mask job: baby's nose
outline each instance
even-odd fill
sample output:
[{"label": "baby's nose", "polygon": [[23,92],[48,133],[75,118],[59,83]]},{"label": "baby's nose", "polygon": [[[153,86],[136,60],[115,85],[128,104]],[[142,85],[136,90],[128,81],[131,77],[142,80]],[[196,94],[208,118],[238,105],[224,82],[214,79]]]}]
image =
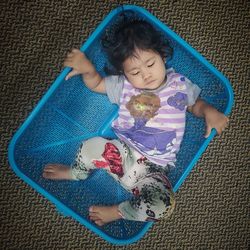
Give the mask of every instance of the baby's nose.
[{"label": "baby's nose", "polygon": [[151,76],[150,72],[148,71],[144,71],[143,74],[143,79],[146,80],[150,78]]}]

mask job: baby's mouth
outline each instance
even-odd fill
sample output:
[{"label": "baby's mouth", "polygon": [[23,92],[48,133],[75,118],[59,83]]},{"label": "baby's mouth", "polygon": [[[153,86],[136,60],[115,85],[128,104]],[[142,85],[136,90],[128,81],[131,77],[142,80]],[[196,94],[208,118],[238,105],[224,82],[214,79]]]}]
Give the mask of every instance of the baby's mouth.
[{"label": "baby's mouth", "polygon": [[154,82],[156,81],[154,80],[152,80],[148,82],[147,81],[146,85],[150,85]]}]

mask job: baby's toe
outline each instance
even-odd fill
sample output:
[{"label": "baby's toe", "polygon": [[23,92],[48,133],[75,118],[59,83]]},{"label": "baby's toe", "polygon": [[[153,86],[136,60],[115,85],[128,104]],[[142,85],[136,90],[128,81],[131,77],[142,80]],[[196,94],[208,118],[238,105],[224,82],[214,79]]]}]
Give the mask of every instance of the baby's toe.
[{"label": "baby's toe", "polygon": [[95,224],[97,224],[99,226],[103,226],[105,224],[102,220],[98,219],[99,220],[95,220]]},{"label": "baby's toe", "polygon": [[93,206],[89,207],[89,212],[91,213],[95,213],[99,212],[98,207],[96,206]]},{"label": "baby's toe", "polygon": [[52,169],[44,169],[43,172],[45,173],[49,173],[47,174],[52,173],[55,171]]},{"label": "baby's toe", "polygon": [[49,179],[53,178],[53,174],[49,172],[45,172],[47,171],[43,172],[42,176],[47,179]]},{"label": "baby's toe", "polygon": [[99,220],[101,219],[97,216],[95,215],[91,215],[89,216],[90,220],[97,221],[95,220]]},{"label": "baby's toe", "polygon": [[56,168],[52,165],[49,164],[44,167],[44,171],[50,172],[55,170],[53,169]]}]

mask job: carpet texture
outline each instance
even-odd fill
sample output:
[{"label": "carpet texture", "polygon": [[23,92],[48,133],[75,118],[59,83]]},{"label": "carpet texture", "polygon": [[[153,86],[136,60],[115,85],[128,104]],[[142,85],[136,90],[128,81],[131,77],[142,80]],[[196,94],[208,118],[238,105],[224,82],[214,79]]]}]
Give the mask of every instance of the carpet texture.
[{"label": "carpet texture", "polygon": [[[0,134],[1,138],[0,157],[0,249],[171,249],[249,249],[249,110],[249,35],[250,6],[247,0],[210,0],[206,1],[198,0],[127,1],[45,0],[11,0],[5,0],[0,2],[0,23],[1,27],[0,44]],[[52,203],[43,197],[17,177],[10,167],[7,158],[7,147],[12,136],[33,109],[62,69],[65,56],[73,47],[78,48],[108,13],[114,8],[123,3],[135,4],[146,8],[176,32],[218,68],[231,82],[235,95],[235,103],[230,118],[230,125],[222,136],[215,137],[177,194],[177,209],[169,220],[155,224],[141,240],[129,246],[117,247],[109,244],[72,219],[64,217],[58,213]]]}]

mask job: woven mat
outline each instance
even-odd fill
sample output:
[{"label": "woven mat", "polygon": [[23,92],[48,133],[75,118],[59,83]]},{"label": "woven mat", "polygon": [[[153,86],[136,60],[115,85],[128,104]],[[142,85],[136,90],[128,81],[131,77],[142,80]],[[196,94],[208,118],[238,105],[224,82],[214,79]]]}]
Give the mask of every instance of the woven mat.
[{"label": "woven mat", "polygon": [[5,0],[0,3],[1,44],[0,49],[0,134],[1,138],[0,157],[0,249],[117,249],[118,247],[109,244],[72,219],[66,218],[59,214],[51,203],[17,177],[11,169],[7,159],[7,146],[12,136],[48,89],[51,84],[62,69],[63,60],[67,52],[74,47],[78,48],[101,21],[112,9],[125,2],[145,7],[175,31],[217,67],[231,81],[235,95],[235,103],[230,119],[230,125],[223,135],[214,139],[194,169],[177,194],[178,205],[174,214],[169,220],[155,224],[141,240],[130,246],[122,247],[118,249],[247,249],[249,245],[249,225],[248,221],[249,203],[249,148],[247,144],[249,140],[249,74],[249,56],[248,43],[250,38],[249,34],[250,6],[246,0],[207,0],[129,1],[43,0],[26,1],[22,0]]}]

